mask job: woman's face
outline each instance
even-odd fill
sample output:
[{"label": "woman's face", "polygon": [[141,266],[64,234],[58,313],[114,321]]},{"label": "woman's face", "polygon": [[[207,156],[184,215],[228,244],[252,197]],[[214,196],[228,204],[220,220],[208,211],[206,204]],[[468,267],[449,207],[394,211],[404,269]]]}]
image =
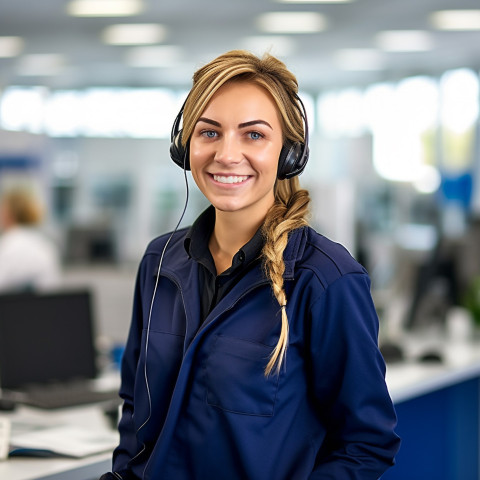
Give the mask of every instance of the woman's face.
[{"label": "woman's face", "polygon": [[231,82],[222,86],[212,98],[196,124],[190,140],[190,164],[193,177],[199,188],[216,209],[227,212],[241,211],[254,213],[254,217],[265,215],[274,202],[274,185],[276,180],[278,161],[283,142],[282,127],[274,100],[266,90],[252,83],[240,82]]}]

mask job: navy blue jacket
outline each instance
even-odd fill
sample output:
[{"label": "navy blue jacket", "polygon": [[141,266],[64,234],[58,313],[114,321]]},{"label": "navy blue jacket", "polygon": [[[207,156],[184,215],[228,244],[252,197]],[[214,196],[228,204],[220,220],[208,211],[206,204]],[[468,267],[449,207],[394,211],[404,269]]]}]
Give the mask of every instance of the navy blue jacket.
[{"label": "navy blue jacket", "polygon": [[264,368],[280,334],[280,309],[260,264],[251,269],[211,312],[200,327],[200,294],[197,283],[199,265],[187,255],[184,247],[185,229],[175,233],[165,253],[153,306],[147,349],[145,344],[148,318],[160,257],[168,235],[157,238],[149,245],[139,267],[131,328],[123,359],[121,395],[124,400],[123,414],[119,424],[120,444],[114,453],[113,468],[124,479],[181,480],[375,480],[392,464],[400,442],[394,431],[396,416],[384,381],[385,365],[377,347],[378,321],[370,292],[370,282],[366,271],[339,245],[305,227],[291,233],[285,253],[285,283],[290,333],[285,366],[279,375],[264,376]]}]

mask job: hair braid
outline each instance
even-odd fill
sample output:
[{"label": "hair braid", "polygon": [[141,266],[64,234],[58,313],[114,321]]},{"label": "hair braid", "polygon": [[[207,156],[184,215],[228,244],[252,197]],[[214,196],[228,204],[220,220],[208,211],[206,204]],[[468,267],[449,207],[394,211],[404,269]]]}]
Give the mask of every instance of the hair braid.
[{"label": "hair braid", "polygon": [[278,181],[276,188],[276,201],[267,214],[263,229],[266,241],[263,250],[264,268],[271,282],[274,295],[281,308],[281,331],[279,339],[271,355],[265,370],[265,376],[270,375],[275,367],[278,374],[284,361],[288,344],[289,330],[289,324],[286,310],[287,300],[284,288],[284,280],[283,276],[285,269],[283,254],[288,242],[288,236],[291,231],[302,227],[308,224],[307,219],[308,205],[310,200],[308,190],[300,189],[297,177],[289,180]]}]

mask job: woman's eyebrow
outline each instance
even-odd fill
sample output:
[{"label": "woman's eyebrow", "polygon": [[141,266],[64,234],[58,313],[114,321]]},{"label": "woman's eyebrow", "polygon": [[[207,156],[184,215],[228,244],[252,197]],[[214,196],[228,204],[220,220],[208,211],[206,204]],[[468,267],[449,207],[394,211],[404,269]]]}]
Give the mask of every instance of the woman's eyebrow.
[{"label": "woman's eyebrow", "polygon": [[[268,127],[273,130],[273,129],[270,124],[266,121],[258,119],[259,120],[254,120],[246,122],[240,123],[237,128],[244,128],[259,124],[262,124],[267,126]],[[197,123],[202,122],[218,127],[222,127],[220,123],[214,120],[210,119],[206,117],[200,117],[197,122]]]},{"label": "woman's eyebrow", "polygon": [[200,117],[197,122],[202,122],[206,123],[219,127],[221,127],[221,124],[218,122],[214,120],[204,117]]},{"label": "woman's eyebrow", "polygon": [[253,120],[247,122],[241,123],[237,126],[240,128],[243,128],[251,126],[258,124],[262,124],[267,126],[271,129],[273,130],[273,129],[270,124],[266,121],[262,120]]}]

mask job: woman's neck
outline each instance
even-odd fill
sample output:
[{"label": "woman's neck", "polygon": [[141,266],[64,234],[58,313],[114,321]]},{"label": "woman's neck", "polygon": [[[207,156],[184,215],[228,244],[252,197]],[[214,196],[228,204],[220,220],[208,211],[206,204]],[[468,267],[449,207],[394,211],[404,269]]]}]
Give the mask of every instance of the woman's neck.
[{"label": "woman's neck", "polygon": [[217,274],[220,274],[231,266],[233,258],[240,248],[246,244],[254,235],[265,219],[265,215],[252,218],[250,211],[247,215],[242,212],[223,212],[216,209],[216,215],[215,226],[209,241],[209,248],[215,263]]}]

